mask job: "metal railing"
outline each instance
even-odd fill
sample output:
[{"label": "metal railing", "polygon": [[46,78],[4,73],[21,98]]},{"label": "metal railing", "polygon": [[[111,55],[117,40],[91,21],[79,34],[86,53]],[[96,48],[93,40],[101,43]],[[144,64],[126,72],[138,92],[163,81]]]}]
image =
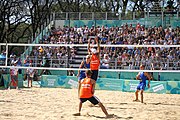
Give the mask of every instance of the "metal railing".
[{"label": "metal railing", "polygon": [[109,69],[121,69],[130,70],[128,69],[134,70],[139,69],[139,67],[141,63],[145,65],[145,69],[148,70],[180,70],[180,61],[171,61],[168,59],[165,61],[155,61],[150,64],[149,65],[147,60],[146,62],[144,61],[130,61],[124,62],[126,61],[121,61],[119,62],[116,58],[114,61],[110,61],[109,65],[110,65]]},{"label": "metal railing", "polygon": [[[118,61],[118,60],[116,57],[115,59],[110,61],[109,64],[109,68],[107,69],[122,69],[127,70],[131,69],[134,70],[139,69],[140,64],[142,63],[146,66],[146,70],[164,70],[180,70],[180,61],[176,60],[172,61],[168,59],[165,61],[154,61],[150,64],[148,64],[148,61],[130,61],[132,60],[126,61]],[[52,68],[68,68],[67,65],[68,64],[74,68],[79,68],[80,62],[77,62],[74,58],[72,61],[71,59],[69,63],[66,61],[68,61],[66,57],[64,57],[60,59],[53,58],[49,58],[49,66]],[[31,57],[30,56],[29,61],[31,60],[34,67],[43,67],[46,61],[45,57],[44,59],[43,59],[35,57]],[[26,66],[26,64],[24,64],[24,61],[19,61],[21,62],[21,66]],[[101,64],[101,69],[106,69],[106,68],[102,66],[102,62]],[[11,63],[9,58],[8,59],[9,66]],[[5,66],[5,62],[3,63],[0,64]],[[39,62],[41,61],[42,63]],[[151,65],[153,64],[154,66]]]},{"label": "metal railing", "polygon": [[179,16],[179,11],[141,11],[143,12],[139,11],[135,11],[137,12],[120,13],[116,13],[102,12],[61,12],[55,13],[55,20],[136,20],[142,18],[156,17],[163,17],[165,15],[172,15],[170,16],[177,18],[178,20]]}]

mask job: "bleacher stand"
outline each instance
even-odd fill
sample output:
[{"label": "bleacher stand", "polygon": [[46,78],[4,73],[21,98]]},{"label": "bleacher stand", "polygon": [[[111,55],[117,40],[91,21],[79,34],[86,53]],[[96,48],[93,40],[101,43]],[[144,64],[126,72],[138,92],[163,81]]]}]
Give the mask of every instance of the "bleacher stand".
[{"label": "bleacher stand", "polygon": [[[68,43],[81,44],[86,44],[89,38],[91,38],[97,34],[101,39],[101,44],[114,45],[112,44],[118,45],[116,44],[124,45],[122,44],[129,45],[180,45],[180,27],[173,28],[170,26],[164,29],[161,25],[160,27],[155,26],[146,28],[144,25],[137,24],[137,25],[133,27],[132,24],[127,24],[119,26],[121,27],[115,26],[117,27],[97,26],[98,27],[93,26],[89,29],[86,25],[78,28],[77,26],[68,28],[70,27],[65,26],[62,28],[58,27],[57,29],[53,29],[50,36],[44,36],[44,38],[41,42],[45,44],[64,44]],[[126,47],[122,48],[122,47],[117,48],[114,47],[110,48],[101,48],[101,61],[106,53],[110,58],[110,63],[109,68],[115,68],[115,62],[117,62],[116,68],[127,69],[138,69],[138,66],[142,63],[146,64],[146,69],[173,69],[180,70],[180,48],[159,48],[151,47],[147,48],[133,47]],[[53,59],[51,67],[59,67],[66,63],[66,59],[68,55],[67,47],[43,47],[39,46],[38,51],[36,47],[33,51],[32,55],[40,58],[47,57],[45,58]],[[70,60],[73,64],[73,60],[78,56],[77,51],[78,53],[78,47],[71,47],[71,55]],[[59,66],[58,63],[62,63]]]}]

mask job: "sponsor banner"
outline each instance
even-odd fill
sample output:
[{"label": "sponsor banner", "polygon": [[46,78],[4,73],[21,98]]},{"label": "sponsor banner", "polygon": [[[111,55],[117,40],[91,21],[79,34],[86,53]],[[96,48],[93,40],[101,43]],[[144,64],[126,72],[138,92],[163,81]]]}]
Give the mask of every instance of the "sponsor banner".
[{"label": "sponsor banner", "polygon": [[[41,87],[56,87],[73,88],[77,88],[78,86],[78,81],[77,77],[73,76],[63,76],[47,75],[42,75],[41,80]],[[123,81],[119,79],[107,78],[99,78],[96,83],[96,89],[103,90],[120,90],[121,92],[123,85]]]},{"label": "sponsor banner", "polygon": [[109,78],[99,78],[96,83],[96,89],[103,90],[113,90],[122,91],[123,87],[123,80],[119,79]]},{"label": "sponsor banner", "polygon": [[68,84],[69,84],[71,88],[78,88],[78,82],[77,81],[73,79],[69,79]]},{"label": "sponsor banner", "polygon": [[63,76],[49,75],[42,75],[41,80],[41,87],[57,87],[72,88],[77,88],[78,84],[78,82],[77,77],[73,76]]},{"label": "sponsor banner", "polygon": [[[10,81],[10,75],[8,74],[2,74],[3,79],[4,83],[4,87],[7,88],[8,88],[8,85]],[[23,87],[23,79],[22,74],[18,74],[18,87],[21,88]]]},{"label": "sponsor banner", "polygon": [[58,77],[54,75],[42,75],[41,80],[41,87],[56,87],[57,85],[57,83]]},{"label": "sponsor banner", "polygon": [[[139,81],[137,80],[127,80],[123,79],[107,78],[99,78],[96,82],[96,88],[94,89],[101,90],[112,90],[128,92],[135,92],[138,84],[139,84]],[[73,76],[63,76],[47,75],[43,75],[41,79],[41,87],[55,87],[72,88],[77,88],[78,86],[78,81],[77,77]],[[146,86],[145,92],[158,93],[164,94],[165,93],[176,94],[180,94],[180,81],[151,81],[150,84],[150,88],[149,88]]]},{"label": "sponsor banner", "polygon": [[[151,81],[150,84],[150,88],[146,90],[148,91],[146,92],[160,93],[166,93],[166,82],[164,81]],[[146,86],[146,88],[147,88],[147,87]]]},{"label": "sponsor banner", "polygon": [[136,91],[137,86],[139,83],[139,81],[137,80],[124,80],[123,85],[123,91],[126,92],[132,92]]},{"label": "sponsor banner", "polygon": [[166,93],[173,94],[180,94],[180,81],[167,81],[167,89]]},{"label": "sponsor banner", "polygon": [[[147,84],[145,90],[146,92],[161,93],[166,93],[166,82],[158,81],[151,81],[150,84],[150,88],[148,88]],[[135,92],[139,83],[139,81],[137,80],[124,80],[123,89],[123,91],[128,92]],[[147,82],[148,84],[148,81]]]},{"label": "sponsor banner", "polygon": [[10,75],[8,74],[3,74],[2,77],[3,77],[4,85],[5,88],[8,88],[8,85],[10,81]]}]

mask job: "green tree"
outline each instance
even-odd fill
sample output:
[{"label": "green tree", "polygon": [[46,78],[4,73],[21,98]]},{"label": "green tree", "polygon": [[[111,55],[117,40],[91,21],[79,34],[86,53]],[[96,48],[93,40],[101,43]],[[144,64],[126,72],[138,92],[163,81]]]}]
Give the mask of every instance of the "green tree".
[{"label": "green tree", "polygon": [[[41,31],[41,26],[45,24],[46,27],[48,23],[48,19],[50,18],[51,12],[51,7],[54,2],[53,0],[40,0],[42,1],[36,0],[1,0],[0,3],[0,43],[6,43],[4,42],[11,43],[18,43],[20,42],[27,43],[28,40],[32,40],[31,39],[33,35],[33,40],[35,37],[37,36],[35,36],[38,31]],[[10,47],[9,50],[9,52],[13,51],[14,47]]]},{"label": "green tree", "polygon": [[[12,1],[6,0],[1,0],[0,3],[0,43],[6,42],[9,43],[19,43],[22,39],[25,34],[30,30],[30,24],[28,24],[30,21],[30,17],[25,13],[24,8],[23,0],[10,0]],[[9,50],[10,51],[12,51],[14,47],[10,47]]]}]

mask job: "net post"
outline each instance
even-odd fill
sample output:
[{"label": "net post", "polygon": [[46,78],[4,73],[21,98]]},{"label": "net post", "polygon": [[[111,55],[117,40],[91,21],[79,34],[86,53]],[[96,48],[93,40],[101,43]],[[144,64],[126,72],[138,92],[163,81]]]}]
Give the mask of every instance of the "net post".
[{"label": "net post", "polygon": [[8,45],[6,40],[6,57],[5,66],[7,66],[8,58]]}]

